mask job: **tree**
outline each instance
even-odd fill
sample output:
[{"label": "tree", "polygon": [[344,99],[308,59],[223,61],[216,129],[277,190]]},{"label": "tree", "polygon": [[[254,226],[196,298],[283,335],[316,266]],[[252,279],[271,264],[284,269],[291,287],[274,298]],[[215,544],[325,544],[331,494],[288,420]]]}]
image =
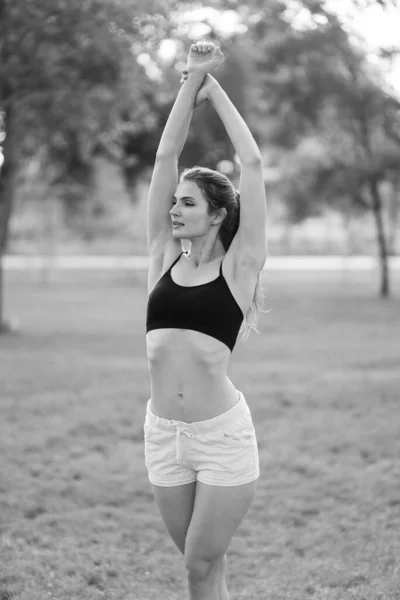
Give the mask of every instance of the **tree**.
[{"label": "tree", "polygon": [[[383,222],[383,203],[379,184],[400,169],[400,153],[397,144],[400,103],[384,88],[381,80],[367,60],[363,49],[352,44],[337,17],[325,10],[321,2],[303,2],[309,9],[313,22],[309,28],[296,28],[282,17],[280,25],[280,35],[269,35],[270,24],[261,19],[255,29],[261,50],[258,60],[258,75],[262,81],[258,103],[264,117],[274,118],[267,134],[274,144],[287,149],[297,145],[307,136],[318,135],[327,149],[325,162],[318,160],[310,169],[306,193],[294,185],[288,188],[292,202],[318,193],[319,203],[338,200],[339,196],[345,194],[356,204],[372,211],[375,220],[381,270],[380,292],[383,297],[389,295],[388,251]],[[309,203],[303,206],[305,216],[309,207],[315,210],[315,206]],[[300,214],[297,206],[296,217]]]},{"label": "tree", "polygon": [[[155,94],[154,99],[157,103],[159,96],[162,100],[157,106],[159,117],[159,135],[156,140],[157,144],[176,96],[180,72],[184,68],[189,44],[196,39],[191,37],[190,24],[186,23],[183,17],[184,13],[194,7],[191,2],[169,0],[169,2],[159,4],[152,14],[145,12],[137,16],[135,21],[141,36],[141,50],[148,58],[160,76],[153,81],[154,86],[160,85],[160,94]],[[201,163],[214,169],[221,159],[233,159],[233,149],[224,127],[215,112],[206,104],[195,111],[186,143],[181,156],[182,165]],[[221,82],[239,111],[245,114],[250,107],[247,101],[246,86],[246,52],[243,52],[241,37],[231,33],[223,39],[223,49],[226,59],[223,69],[215,75]],[[210,19],[206,11],[201,18],[201,24],[206,38],[217,43],[222,43],[216,21]],[[218,0],[210,3],[209,9],[215,9],[222,13],[226,10],[231,10],[240,4],[233,0]],[[175,53],[168,61],[159,54],[160,43],[167,40],[175,46]],[[196,25],[201,25],[197,20]]]},{"label": "tree", "polygon": [[133,18],[136,9],[141,9],[144,0],[67,0],[33,0],[27,3],[23,0],[0,0],[0,108],[3,112],[5,125],[4,158],[0,181],[0,328],[6,329],[2,307],[2,258],[5,252],[19,162],[23,157],[33,155],[37,148],[45,148],[58,173],[54,183],[73,181],[85,184],[90,174],[90,154],[101,143],[111,151],[118,154],[123,131],[136,122],[145,124],[137,127],[139,131],[153,126],[148,124],[148,103],[145,96],[147,79],[144,69],[133,59],[132,45],[137,35]]}]

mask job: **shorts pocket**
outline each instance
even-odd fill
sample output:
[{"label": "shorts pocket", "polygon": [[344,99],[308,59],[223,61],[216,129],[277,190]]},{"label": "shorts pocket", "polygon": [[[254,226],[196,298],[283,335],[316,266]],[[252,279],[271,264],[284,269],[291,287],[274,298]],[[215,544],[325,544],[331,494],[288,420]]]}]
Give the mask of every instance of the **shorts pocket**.
[{"label": "shorts pocket", "polygon": [[255,430],[252,421],[251,416],[246,416],[238,422],[233,423],[222,428],[221,433],[222,442],[229,445],[244,447],[249,447],[254,444]]}]

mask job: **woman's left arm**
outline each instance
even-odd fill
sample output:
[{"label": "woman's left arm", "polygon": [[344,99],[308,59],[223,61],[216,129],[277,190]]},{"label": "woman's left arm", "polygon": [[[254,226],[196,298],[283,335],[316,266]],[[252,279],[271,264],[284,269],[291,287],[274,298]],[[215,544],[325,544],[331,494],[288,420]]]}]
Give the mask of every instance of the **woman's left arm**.
[{"label": "woman's left arm", "polygon": [[223,123],[241,163],[240,192],[240,224],[235,239],[243,259],[258,260],[263,265],[267,257],[267,237],[266,230],[267,206],[263,173],[263,163],[261,154],[257,144],[246,123],[221,86],[211,75],[207,75],[204,87],[207,91],[207,96]]}]

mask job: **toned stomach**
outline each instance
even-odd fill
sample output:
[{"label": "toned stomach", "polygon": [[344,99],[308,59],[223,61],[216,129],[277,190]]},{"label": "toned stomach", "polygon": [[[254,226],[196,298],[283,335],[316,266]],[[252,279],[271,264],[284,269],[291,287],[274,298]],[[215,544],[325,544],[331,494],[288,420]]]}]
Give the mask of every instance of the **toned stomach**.
[{"label": "toned stomach", "polygon": [[146,339],[148,364],[151,388],[151,410],[160,417],[188,422],[202,421],[221,414],[233,406],[239,400],[239,393],[227,375],[227,371],[231,354],[229,348],[217,339],[196,331],[180,329],[158,329],[147,332]]}]

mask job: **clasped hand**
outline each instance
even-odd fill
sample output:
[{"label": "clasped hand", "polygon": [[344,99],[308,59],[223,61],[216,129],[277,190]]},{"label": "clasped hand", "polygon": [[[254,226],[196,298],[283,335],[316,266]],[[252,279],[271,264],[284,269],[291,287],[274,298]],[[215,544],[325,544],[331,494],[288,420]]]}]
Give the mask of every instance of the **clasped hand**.
[{"label": "clasped hand", "polygon": [[225,58],[219,47],[210,42],[198,42],[191,45],[188,56],[186,72],[183,73],[181,82],[184,82],[190,73],[194,73],[204,75],[204,79],[196,97],[195,106],[198,106],[208,99],[208,95],[211,88],[217,81],[208,73],[217,69],[224,62]]}]

